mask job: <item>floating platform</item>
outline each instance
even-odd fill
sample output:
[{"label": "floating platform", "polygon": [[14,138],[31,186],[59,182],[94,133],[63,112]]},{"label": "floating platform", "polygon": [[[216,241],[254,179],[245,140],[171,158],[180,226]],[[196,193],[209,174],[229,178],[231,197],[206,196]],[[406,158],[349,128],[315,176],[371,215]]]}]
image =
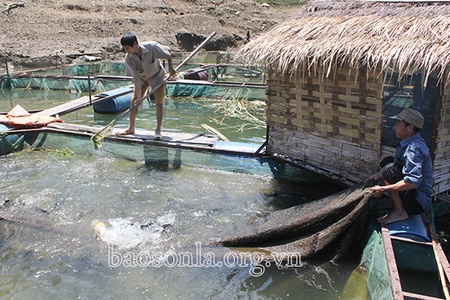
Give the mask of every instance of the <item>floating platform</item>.
[{"label": "floating platform", "polygon": [[[199,133],[201,134],[195,134],[175,132],[163,132],[161,140],[155,140],[154,132],[137,128],[135,134],[125,135],[118,135],[116,133],[124,129],[114,129],[112,134],[104,138],[104,140],[123,142],[129,142],[143,144],[161,145],[162,146],[182,148],[197,149],[206,149],[213,148],[214,144],[218,141],[218,137],[213,135]],[[104,127],[80,125],[68,123],[60,123],[58,124],[49,124],[45,129],[51,132],[84,136],[88,136],[90,137],[102,130]]]},{"label": "floating platform", "polygon": [[[218,136],[210,134],[200,133],[166,132],[162,132],[162,139],[155,140],[154,132],[138,128],[134,134],[126,135],[121,135],[115,134],[122,129],[114,129],[112,134],[102,139],[105,141],[112,141],[126,143],[132,143],[190,150],[203,151],[224,154],[251,156],[262,156],[264,151],[265,145],[241,143],[242,142],[227,142],[219,141]],[[10,129],[4,132],[10,135],[33,133],[38,133],[43,132],[64,134],[76,136],[84,136],[90,138],[103,129],[103,127],[82,125],[67,123],[52,123],[44,127],[32,129]]]}]

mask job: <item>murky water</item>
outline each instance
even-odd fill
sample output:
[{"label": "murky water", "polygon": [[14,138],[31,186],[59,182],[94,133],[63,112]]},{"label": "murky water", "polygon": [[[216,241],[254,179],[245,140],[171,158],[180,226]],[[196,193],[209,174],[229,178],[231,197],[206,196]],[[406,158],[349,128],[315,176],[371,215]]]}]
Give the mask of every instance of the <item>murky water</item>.
[{"label": "murky water", "polygon": [[[312,174],[286,167],[283,173],[272,172],[283,169],[272,161],[227,156],[138,145],[118,144],[102,141],[103,151],[97,151],[89,140],[56,134],[45,136],[41,133],[37,140],[45,147],[39,151],[24,151],[0,157],[0,200],[6,206],[0,210],[6,220],[0,221],[0,299],[341,299],[344,286],[354,267],[354,262],[333,265],[319,262],[302,262],[294,265],[258,264],[258,257],[245,252],[211,247],[207,244],[215,239],[253,232],[270,212],[334,193],[341,188]],[[250,120],[224,114],[223,104],[216,100],[187,98],[181,99],[166,99],[163,131],[205,132],[202,124],[211,125],[233,141],[263,143],[266,129]],[[8,111],[18,103],[30,111],[49,107],[83,96],[65,91],[21,90],[1,90],[0,111]],[[63,116],[65,122],[104,126],[116,116],[96,114],[91,107]],[[144,102],[137,119],[137,127],[151,130],[155,127],[154,105]],[[116,127],[126,127],[129,120],[125,117],[116,123]],[[264,108],[253,110],[259,119],[263,119]]]},{"label": "murky water", "polygon": [[[4,299],[95,299],[338,299],[341,290],[351,270],[350,266],[313,263],[279,268],[274,264],[255,267],[250,261],[241,261],[236,254],[228,254],[229,249],[214,249],[206,244],[218,238],[247,233],[255,230],[265,215],[276,209],[313,199],[335,191],[336,185],[325,191],[321,181],[310,174],[294,171],[292,180],[276,179],[270,169],[270,162],[244,158],[230,158],[217,155],[164,149],[106,143],[101,152],[95,151],[88,140],[49,134],[45,141],[46,151],[26,151],[0,158],[0,170],[2,197],[9,205],[1,212],[13,220],[0,222],[1,253],[0,258],[0,296]],[[70,147],[74,153],[49,150],[58,145]],[[213,253],[215,259],[211,260],[207,253]],[[160,156],[169,158],[162,163]]]}]

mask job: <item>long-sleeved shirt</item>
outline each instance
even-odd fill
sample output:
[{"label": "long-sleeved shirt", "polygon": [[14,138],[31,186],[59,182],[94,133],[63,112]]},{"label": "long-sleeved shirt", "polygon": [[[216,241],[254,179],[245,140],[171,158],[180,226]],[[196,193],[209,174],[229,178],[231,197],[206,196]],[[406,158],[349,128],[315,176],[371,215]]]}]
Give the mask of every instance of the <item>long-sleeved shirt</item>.
[{"label": "long-sleeved shirt", "polygon": [[397,147],[394,159],[394,163],[402,165],[402,171],[405,181],[412,184],[416,187],[416,200],[420,203],[424,210],[428,210],[431,205],[433,190],[433,168],[429,151],[427,146],[424,140],[419,133],[414,134],[414,135],[400,141],[399,146]]}]

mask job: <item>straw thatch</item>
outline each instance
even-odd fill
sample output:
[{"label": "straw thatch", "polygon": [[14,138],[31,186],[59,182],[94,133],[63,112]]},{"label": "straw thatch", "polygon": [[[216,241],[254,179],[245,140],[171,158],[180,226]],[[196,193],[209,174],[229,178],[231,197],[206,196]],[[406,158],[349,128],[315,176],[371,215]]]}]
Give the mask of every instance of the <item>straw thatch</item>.
[{"label": "straw thatch", "polygon": [[326,77],[334,67],[346,64],[352,68],[357,68],[362,65],[367,65],[368,70],[382,72],[391,67],[403,75],[419,71],[424,72],[426,78],[434,72],[441,82],[449,83],[450,77],[446,70],[450,62],[450,2],[409,2],[339,1],[313,1],[302,7],[296,17],[281,24],[247,44],[240,51],[240,55],[247,60],[263,61],[274,67],[275,71],[287,74],[294,74],[301,70],[311,72],[321,71]]}]

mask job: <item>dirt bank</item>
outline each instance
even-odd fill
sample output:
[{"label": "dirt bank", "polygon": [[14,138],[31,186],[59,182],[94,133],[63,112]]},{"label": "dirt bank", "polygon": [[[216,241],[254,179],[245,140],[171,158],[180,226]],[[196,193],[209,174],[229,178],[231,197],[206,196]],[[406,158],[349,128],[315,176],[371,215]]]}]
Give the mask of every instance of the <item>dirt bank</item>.
[{"label": "dirt bank", "polygon": [[204,38],[214,31],[217,33],[208,50],[224,50],[239,46],[247,39],[253,37],[286,19],[295,12],[296,8],[280,7],[263,5],[253,0],[132,0],[96,0],[86,1],[64,0],[55,1],[44,0],[5,2],[4,9],[0,16],[0,57],[3,67],[5,57],[11,65],[25,65],[29,66],[51,64],[55,57],[64,60],[82,54],[94,54],[105,59],[124,59],[118,42],[122,34],[129,32],[135,33],[141,41],[154,40],[169,46],[176,51],[190,51],[192,40]]}]

